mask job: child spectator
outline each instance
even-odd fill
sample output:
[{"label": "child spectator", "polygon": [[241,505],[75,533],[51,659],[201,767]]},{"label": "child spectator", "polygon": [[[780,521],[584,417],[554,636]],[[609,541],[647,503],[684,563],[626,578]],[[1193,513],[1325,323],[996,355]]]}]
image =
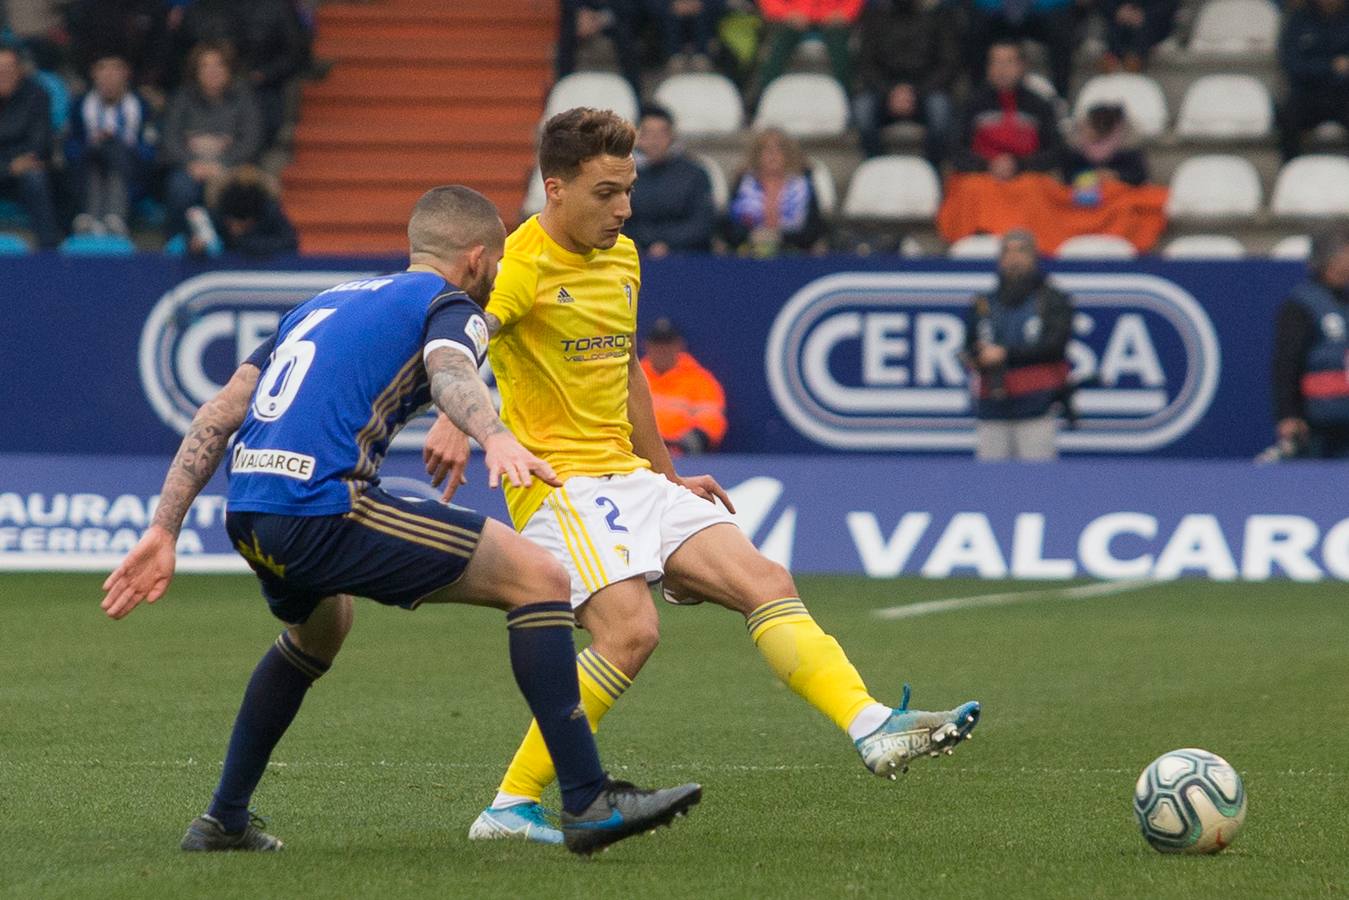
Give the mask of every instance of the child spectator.
[{"label": "child spectator", "polygon": [[169,237],[186,231],[185,214],[188,208],[200,203],[206,182],[222,175],[227,168],[254,161],[262,147],[262,129],[260,113],[251,90],[233,78],[233,51],[224,44],[202,44],[195,48],[189,58],[190,80],[181,87],[170,103],[165,120],[160,148],[161,160],[171,168],[166,185],[166,232]]},{"label": "child spectator", "polygon": [[736,181],[723,232],[726,242],[739,253],[764,258],[776,255],[783,250],[822,253],[827,249],[827,230],[820,211],[808,168],[798,143],[780,129],[770,128],[759,132],[753,139],[746,169]]},{"label": "child spectator", "polygon": [[1065,180],[1070,184],[1076,184],[1083,176],[1092,179],[1114,178],[1134,186],[1144,183],[1148,176],[1147,162],[1143,151],[1138,147],[1134,133],[1128,122],[1124,107],[1119,104],[1094,104],[1075,125],[1064,165]]},{"label": "child spectator", "polygon": [[130,87],[131,68],[127,60],[117,55],[106,55],[93,63],[90,73],[92,89],[72,105],[70,135],[66,143],[66,159],[77,191],[81,193],[81,211],[74,219],[75,233],[108,233],[126,236],[131,201],[143,184],[154,150],[150,137],[148,107]]}]

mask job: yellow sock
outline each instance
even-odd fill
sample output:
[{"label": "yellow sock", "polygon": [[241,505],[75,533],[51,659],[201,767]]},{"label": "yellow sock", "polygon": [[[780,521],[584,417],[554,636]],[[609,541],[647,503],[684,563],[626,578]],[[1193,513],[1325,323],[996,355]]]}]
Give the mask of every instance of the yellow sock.
[{"label": "yellow sock", "polygon": [[[615,666],[590,647],[578,653],[577,659],[581,704],[587,716],[592,732],[597,731],[599,722],[632,681]],[[500,786],[501,793],[528,798],[538,803],[544,789],[556,779],[556,771],[536,721],[532,722],[506,773]]]},{"label": "yellow sock", "polygon": [[751,638],[777,676],[796,693],[827,716],[845,733],[859,712],[877,702],[869,693],[861,677],[836,640],[821,629],[798,598],[787,598],[764,604],[747,617],[747,625]]}]

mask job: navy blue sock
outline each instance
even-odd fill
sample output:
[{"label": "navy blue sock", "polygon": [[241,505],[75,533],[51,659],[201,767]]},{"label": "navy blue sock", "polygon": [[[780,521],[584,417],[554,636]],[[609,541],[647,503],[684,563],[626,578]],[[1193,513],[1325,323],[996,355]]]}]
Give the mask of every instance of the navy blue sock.
[{"label": "navy blue sock", "polygon": [[232,732],[221,779],[207,813],[218,820],[228,832],[241,831],[249,822],[249,802],[274,748],[296,715],[308,689],[329,668],[327,664],[299,650],[284,631],[256,666],[248,685]]},{"label": "navy blue sock", "polygon": [[581,707],[572,630],[575,622],[570,604],[565,602],[540,602],[516,608],[507,615],[511,663],[516,681],[534,715],[557,771],[564,809],[578,814],[592,803],[607,782],[587,719]]}]

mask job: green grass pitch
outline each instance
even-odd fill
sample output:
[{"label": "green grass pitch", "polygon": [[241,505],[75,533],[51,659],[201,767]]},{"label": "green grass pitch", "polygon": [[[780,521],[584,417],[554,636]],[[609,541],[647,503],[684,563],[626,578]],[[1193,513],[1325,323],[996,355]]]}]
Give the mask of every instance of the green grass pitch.
[{"label": "green grass pitch", "polygon": [[[469,608],[427,608],[411,614],[362,603],[342,659],[313,692],[277,753],[255,800],[288,847],[279,855],[188,856],[175,849],[186,824],[209,798],[245,679],[277,630],[247,577],[180,577],[166,599],[117,624],[101,617],[97,576],[0,576],[0,897],[35,897],[668,897],[1320,897],[1349,893],[1347,854],[1349,659],[1344,585],[1177,583],[1091,599],[1055,598],[897,620],[873,615],[894,603],[1033,589],[1036,585],[802,578],[802,593],[883,699],[897,699],[903,680],[912,682],[916,707],[944,707],[978,697],[986,710],[975,740],[950,759],[920,762],[895,784],[866,774],[847,739],[772,679],[735,616],[714,608],[662,608],[663,645],[601,731],[601,749],[615,774],[649,785],[696,779],[705,785],[704,803],[672,829],[631,840],[588,862],[554,848],[467,842],[467,827],[492,790],[529,716],[511,681],[501,615]],[[1155,755],[1180,746],[1201,746],[1227,757],[1243,775],[1249,795],[1249,820],[1232,849],[1213,858],[1163,857],[1140,840],[1129,804],[1134,778]]]}]

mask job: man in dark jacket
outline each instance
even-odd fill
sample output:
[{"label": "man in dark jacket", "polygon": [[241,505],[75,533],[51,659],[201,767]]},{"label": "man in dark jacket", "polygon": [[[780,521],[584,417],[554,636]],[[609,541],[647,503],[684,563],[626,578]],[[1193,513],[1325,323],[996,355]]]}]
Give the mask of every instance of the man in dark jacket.
[{"label": "man in dark jacket", "polygon": [[1307,455],[1319,458],[1349,458],[1349,375],[1345,369],[1349,356],[1349,226],[1337,225],[1316,234],[1309,264],[1310,278],[1295,288],[1280,308],[1277,319],[1272,369],[1274,410],[1280,449],[1284,456]]},{"label": "man in dark jacket", "polygon": [[11,47],[0,47],[0,197],[13,197],[24,206],[29,216],[40,248],[53,248],[61,241],[61,234],[53,204],[48,172],[52,150],[51,108],[47,93],[34,79],[26,75],[18,52]]},{"label": "man in dark jacket", "polygon": [[976,296],[967,317],[965,357],[972,373],[977,438],[976,455],[979,460],[1005,460],[1044,461],[1056,459],[1057,404],[1068,382],[1069,368],[1066,352],[1071,330],[1072,310],[1070,297],[1049,283],[1039,266],[1033,235],[1024,231],[1011,231],[1004,238],[998,262],[999,282],[993,294]]},{"label": "man in dark jacket", "polygon": [[1287,97],[1279,109],[1281,151],[1286,161],[1300,154],[1302,133],[1324,122],[1334,121],[1349,128],[1349,8],[1344,0],[1311,0],[1288,13],[1279,41],[1279,60],[1288,81]]},{"label": "man in dark jacket", "polygon": [[696,252],[709,250],[715,224],[715,211],[708,174],[700,165],[680,152],[676,146],[673,121],[670,113],[661,107],[651,106],[643,110],[636,144],[639,177],[632,194],[632,214],[625,227],[625,232],[643,252],[658,258],[673,252]]},{"label": "man in dark jacket", "polygon": [[972,93],[961,121],[952,160],[957,172],[987,172],[1004,181],[1024,171],[1048,172],[1058,167],[1062,160],[1062,143],[1054,110],[1049,103],[1024,85],[1025,63],[1020,44],[1013,42],[995,42],[988,51],[987,82]]},{"label": "man in dark jacket", "polygon": [[878,0],[867,7],[859,20],[860,49],[858,63],[860,85],[852,106],[864,153],[869,157],[883,153],[880,130],[895,122],[912,121],[925,126],[925,156],[937,166],[949,145],[953,113],[951,95],[959,61],[959,49],[954,22],[949,12],[923,8],[920,0]]}]

